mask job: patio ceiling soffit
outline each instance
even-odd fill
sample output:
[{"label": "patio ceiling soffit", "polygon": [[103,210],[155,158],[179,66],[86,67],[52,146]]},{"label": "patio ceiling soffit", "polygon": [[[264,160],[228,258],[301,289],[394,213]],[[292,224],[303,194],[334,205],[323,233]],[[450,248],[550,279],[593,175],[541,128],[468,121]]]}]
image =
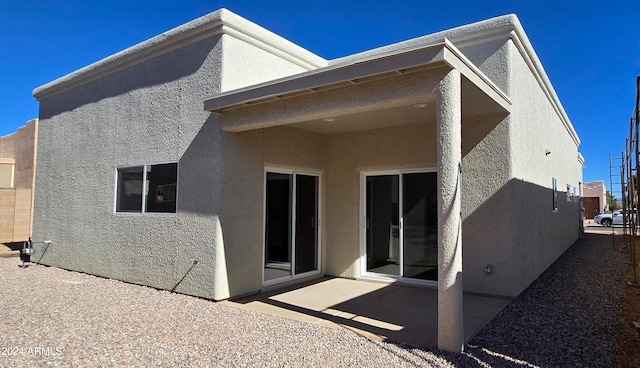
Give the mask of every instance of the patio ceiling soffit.
[{"label": "patio ceiling soffit", "polygon": [[443,42],[427,46],[409,48],[383,54],[379,54],[367,59],[345,64],[334,65],[279,79],[218,94],[204,100],[204,109],[211,112],[220,113],[231,110],[239,109],[300,96],[358,84],[375,80],[397,76],[412,72],[445,66],[460,71],[462,75],[478,89],[502,108],[506,114],[510,112],[512,103],[508,96],[486,76],[449,41],[446,38]]}]

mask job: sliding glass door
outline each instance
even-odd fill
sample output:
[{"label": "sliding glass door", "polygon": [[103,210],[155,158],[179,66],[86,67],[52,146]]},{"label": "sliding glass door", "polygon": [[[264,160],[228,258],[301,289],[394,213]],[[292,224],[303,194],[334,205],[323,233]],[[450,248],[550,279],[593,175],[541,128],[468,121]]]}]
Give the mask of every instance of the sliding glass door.
[{"label": "sliding glass door", "polygon": [[365,255],[366,261],[365,272],[373,275],[377,275],[437,281],[437,178],[435,172],[414,172],[385,175],[367,175],[365,182]]},{"label": "sliding glass door", "polygon": [[319,177],[315,175],[297,173],[293,172],[289,173],[266,171],[265,203],[265,236],[264,259],[264,282],[271,282],[284,281],[298,275],[310,273],[319,271],[318,204]]}]

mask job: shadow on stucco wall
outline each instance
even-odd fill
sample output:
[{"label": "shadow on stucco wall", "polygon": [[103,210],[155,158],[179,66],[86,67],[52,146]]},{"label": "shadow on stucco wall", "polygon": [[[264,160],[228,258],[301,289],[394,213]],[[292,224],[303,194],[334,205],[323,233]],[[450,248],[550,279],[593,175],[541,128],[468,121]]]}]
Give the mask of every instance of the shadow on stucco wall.
[{"label": "shadow on stucco wall", "polygon": [[222,173],[219,162],[222,155],[221,138],[221,129],[214,114],[210,114],[204,124],[180,159],[179,179],[180,189],[178,203],[178,211],[199,214],[210,215],[219,214],[220,196],[219,179]]},{"label": "shadow on stucco wall", "polygon": [[[553,189],[516,179],[512,179],[466,217],[463,223],[463,262],[465,290],[482,293],[502,295],[512,297],[517,296],[576,241],[580,235],[581,208],[578,198],[568,201],[565,191],[557,191],[558,211],[553,211]],[[492,274],[485,273],[485,265],[492,265]]]},{"label": "shadow on stucco wall", "polygon": [[462,156],[464,157],[493,132],[496,128],[504,123],[508,115],[506,112],[504,113],[483,115],[466,117],[463,119],[461,131],[462,138],[461,149]]},{"label": "shadow on stucco wall", "polygon": [[[69,92],[63,92],[45,100],[40,106],[39,116],[41,120],[47,119],[64,112],[69,111],[84,105],[97,102],[111,97],[123,95],[135,90],[142,89],[151,86],[175,82],[198,71],[216,46],[221,37],[220,36],[203,40],[135,65],[127,64],[123,66],[124,70],[117,71],[113,74],[93,80],[74,88]],[[108,65],[97,70],[113,68],[119,68],[116,66]]]}]

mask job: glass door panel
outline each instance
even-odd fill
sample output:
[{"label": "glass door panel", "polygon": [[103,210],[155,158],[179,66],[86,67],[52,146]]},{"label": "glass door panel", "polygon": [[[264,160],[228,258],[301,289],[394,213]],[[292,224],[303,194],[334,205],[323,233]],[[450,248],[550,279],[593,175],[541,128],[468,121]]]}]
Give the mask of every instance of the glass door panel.
[{"label": "glass door panel", "polygon": [[301,274],[319,270],[318,213],[319,176],[310,175],[266,172],[265,244],[264,281],[288,278]]},{"label": "glass door panel", "polygon": [[437,245],[438,241],[437,228],[437,174],[433,172],[421,172],[390,175],[367,176],[365,190],[366,242],[366,272],[399,277],[429,280],[437,280]]},{"label": "glass door panel", "polygon": [[380,176],[370,176],[366,178],[366,255],[367,263],[365,271],[396,276],[400,276],[400,249],[399,226],[399,198],[398,194],[399,184],[398,175],[384,175]]},{"label": "glass door panel", "polygon": [[431,280],[437,280],[438,269],[437,264],[438,237],[437,230],[437,178],[436,173],[431,172],[427,173],[411,173],[402,175],[402,208],[403,222],[402,231],[403,261],[403,277]]},{"label": "glass door panel", "polygon": [[291,205],[293,190],[292,174],[273,173],[269,172],[266,176],[265,252],[264,277],[265,281],[292,275],[291,274],[291,230],[292,216]]},{"label": "glass door panel", "polygon": [[318,208],[318,177],[300,174],[296,174],[296,210],[295,215],[296,219],[295,234],[295,274],[299,274],[308,272],[318,270],[318,241],[317,230]]}]

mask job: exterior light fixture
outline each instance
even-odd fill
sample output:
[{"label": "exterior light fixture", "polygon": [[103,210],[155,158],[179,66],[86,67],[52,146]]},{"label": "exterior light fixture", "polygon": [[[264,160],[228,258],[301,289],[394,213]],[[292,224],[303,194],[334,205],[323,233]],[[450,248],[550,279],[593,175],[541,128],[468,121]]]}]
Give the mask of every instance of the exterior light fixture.
[{"label": "exterior light fixture", "polygon": [[324,118],[323,121],[327,122],[331,122],[335,121],[335,118]]},{"label": "exterior light fixture", "polygon": [[419,104],[414,104],[413,107],[418,108],[423,108],[427,106],[427,104],[423,103],[417,103]]}]

